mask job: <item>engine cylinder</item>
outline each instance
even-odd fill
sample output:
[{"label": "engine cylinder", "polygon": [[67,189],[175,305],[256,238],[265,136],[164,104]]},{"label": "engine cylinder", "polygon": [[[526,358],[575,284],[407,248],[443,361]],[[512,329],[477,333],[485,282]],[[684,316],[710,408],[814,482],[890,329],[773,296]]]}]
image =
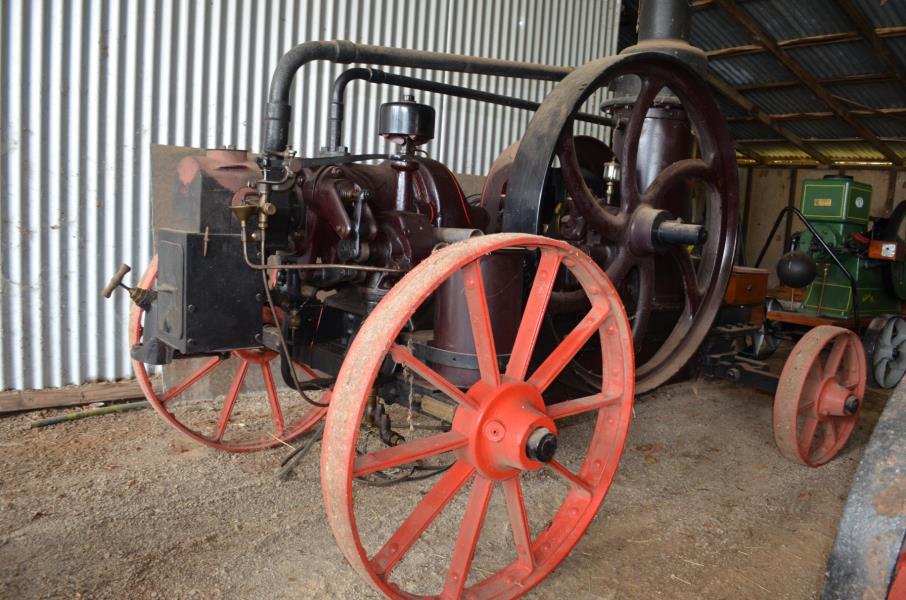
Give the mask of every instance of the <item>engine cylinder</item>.
[{"label": "engine cylinder", "polygon": [[[429,345],[437,350],[428,361],[437,372],[459,387],[466,388],[472,385],[479,377],[475,356],[475,344],[471,329],[462,273],[458,272],[437,290],[435,302],[434,339]],[[507,355],[512,349],[522,312],[522,262],[523,256],[521,252],[502,252],[483,257],[481,262],[482,274],[491,321],[494,325],[493,336],[497,355]]]}]

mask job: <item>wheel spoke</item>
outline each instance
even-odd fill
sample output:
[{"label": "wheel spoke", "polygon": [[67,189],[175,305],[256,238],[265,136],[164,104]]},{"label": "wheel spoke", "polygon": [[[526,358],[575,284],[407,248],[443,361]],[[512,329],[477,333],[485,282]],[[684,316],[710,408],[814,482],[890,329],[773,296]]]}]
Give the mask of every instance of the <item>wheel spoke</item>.
[{"label": "wheel spoke", "polygon": [[837,419],[831,418],[822,423],[821,429],[823,437],[822,446],[826,448],[829,448],[836,444],[838,436],[838,431],[836,425]]},{"label": "wheel spoke", "polygon": [[161,398],[161,403],[165,405],[174,398],[186,390],[209,373],[225,360],[220,356],[211,357],[211,358],[198,369],[191,374],[174,387],[170,388]]},{"label": "wheel spoke", "polygon": [[353,469],[353,477],[359,477],[377,471],[395,467],[439,454],[465,446],[470,441],[468,437],[454,431],[450,431],[403,443],[360,456],[356,458]]},{"label": "wheel spoke", "polygon": [[530,571],[534,568],[534,558],[531,543],[531,536],[519,475],[503,480],[502,485],[505,496],[510,526],[513,536],[517,554],[517,560],[520,566]]},{"label": "wheel spoke", "polygon": [[559,462],[555,460],[552,460],[544,464],[563,478],[570,486],[575,486],[586,493],[591,495],[592,487],[588,482],[576,475]]},{"label": "wheel spoke", "polygon": [[800,448],[806,459],[813,444],[819,421],[817,418],[810,416],[806,418],[802,428],[799,433],[799,442]]},{"label": "wheel spoke", "polygon": [[703,295],[696,275],[691,256],[684,246],[672,246],[669,251],[670,255],[674,260],[678,266],[683,285],[684,295],[689,311],[690,316],[696,314],[701,304]]},{"label": "wheel spoke", "polygon": [[378,576],[386,576],[411,548],[467,481],[474,472],[473,468],[464,462],[457,461],[437,482],[422,499],[409,516],[370,561]]},{"label": "wheel spoke", "polygon": [[476,408],[478,407],[477,401],[467,395],[434,370],[411,354],[406,348],[398,344],[394,344],[390,351],[391,355],[396,362],[405,366],[436,387],[443,393],[460,404],[464,404]]},{"label": "wheel spoke", "polygon": [[500,375],[493,334],[481,270],[479,258],[462,268],[462,273],[464,280],[464,291],[466,297],[481,379],[488,385],[496,387],[500,382]]},{"label": "wheel spoke", "polygon": [[655,178],[641,196],[640,201],[643,203],[652,204],[654,200],[671,191],[676,185],[689,178],[697,178],[711,181],[714,177],[714,171],[710,164],[701,159],[684,159],[673,163],[664,168]]},{"label": "wheel spoke", "polygon": [[275,434],[278,438],[284,433],[285,429],[284,419],[279,399],[269,363],[263,361],[260,366],[266,390],[268,401],[274,422],[275,426]]},{"label": "wheel spoke", "polygon": [[529,378],[528,383],[535,386],[542,394],[579,351],[600,326],[609,314],[609,309],[606,304],[600,303],[593,306],[582,320],[560,343]]},{"label": "wheel spoke", "polygon": [[556,403],[548,406],[547,411],[548,416],[555,420],[591,411],[618,404],[622,396],[622,393],[610,395],[601,393]]},{"label": "wheel spoke", "polygon": [[561,256],[557,251],[544,249],[542,253],[531,290],[529,294],[513,347],[506,371],[506,376],[520,381],[524,379],[534,350],[538,335],[551,294],[561,260]]},{"label": "wheel spoke", "polygon": [[823,373],[825,377],[832,377],[836,375],[839,369],[848,346],[849,342],[848,338],[844,336],[837,340],[832,347],[824,366]]},{"label": "wheel spoke", "polygon": [[457,540],[453,552],[446,582],[441,598],[459,598],[468,578],[470,568],[493,489],[494,481],[477,475],[473,482]]},{"label": "wheel spoke", "polygon": [[214,440],[217,442],[221,441],[225,432],[235,404],[249,367],[249,361],[242,360],[233,378],[218,420]]}]

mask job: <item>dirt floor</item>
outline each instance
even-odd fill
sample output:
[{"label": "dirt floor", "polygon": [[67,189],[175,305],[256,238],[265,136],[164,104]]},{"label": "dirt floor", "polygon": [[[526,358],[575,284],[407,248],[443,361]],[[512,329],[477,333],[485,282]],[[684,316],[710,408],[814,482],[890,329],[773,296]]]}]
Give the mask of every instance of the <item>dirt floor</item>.
[{"label": "dirt floor", "polygon": [[[335,544],[322,509],[316,452],[305,458],[292,478],[280,483],[274,473],[288,448],[234,456],[199,447],[163,422],[152,410],[142,410],[67,423],[39,430],[28,428],[34,413],[0,419],[0,598],[376,598],[347,564]],[[772,437],[770,397],[721,383],[694,382],[667,386],[638,401],[626,451],[613,486],[598,516],[570,556],[527,597],[584,599],[691,598],[807,599],[817,597],[839,516],[863,446],[884,399],[871,393],[859,426],[842,455],[822,469],[810,469],[787,462],[776,452]],[[410,563],[405,580],[418,588],[436,581],[446,567],[441,546],[452,539],[464,501],[459,497]],[[365,514],[375,529],[385,529],[383,511],[398,512],[418,499],[431,481],[364,491],[376,505]],[[475,564],[480,571],[500,561],[495,545],[510,538],[500,497],[495,493]],[[554,506],[560,481],[541,473],[529,502]],[[563,439],[589,433],[587,419],[565,429]]]}]

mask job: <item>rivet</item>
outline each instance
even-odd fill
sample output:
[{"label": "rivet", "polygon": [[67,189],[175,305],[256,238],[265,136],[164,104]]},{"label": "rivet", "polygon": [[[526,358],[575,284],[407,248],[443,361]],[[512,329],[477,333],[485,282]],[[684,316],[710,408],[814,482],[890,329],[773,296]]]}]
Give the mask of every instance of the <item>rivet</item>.
[{"label": "rivet", "polygon": [[607,334],[612,335],[616,332],[615,327],[611,325],[607,327],[606,332]]},{"label": "rivet", "polygon": [[618,376],[620,372],[618,368],[615,367],[611,369],[611,374],[614,376]]},{"label": "rivet", "polygon": [[600,470],[603,468],[603,464],[602,461],[598,460],[593,463],[595,470]]}]

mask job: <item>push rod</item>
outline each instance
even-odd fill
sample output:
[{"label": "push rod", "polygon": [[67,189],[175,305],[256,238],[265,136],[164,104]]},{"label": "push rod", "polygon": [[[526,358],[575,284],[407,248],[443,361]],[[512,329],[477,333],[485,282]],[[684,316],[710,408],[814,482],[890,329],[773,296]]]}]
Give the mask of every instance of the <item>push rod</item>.
[{"label": "push rod", "polygon": [[267,152],[282,152],[287,146],[291,113],[290,90],[297,71],[311,61],[320,60],[343,64],[358,63],[477,74],[482,75],[558,81],[571,72],[572,68],[453,54],[403,49],[361,44],[341,40],[305,42],[290,49],[279,60],[271,81],[264,125],[265,136],[263,150]]},{"label": "push rod", "polygon": [[[340,74],[334,82],[328,126],[328,150],[336,153],[342,146],[342,128],[344,119],[345,93],[347,87],[352,81],[360,80],[376,84],[383,84],[474,100],[523,110],[536,111],[541,103],[430,80],[388,73],[377,69],[363,68],[351,68]],[[613,118],[585,113],[577,113],[576,120],[606,126],[613,126]]]}]

